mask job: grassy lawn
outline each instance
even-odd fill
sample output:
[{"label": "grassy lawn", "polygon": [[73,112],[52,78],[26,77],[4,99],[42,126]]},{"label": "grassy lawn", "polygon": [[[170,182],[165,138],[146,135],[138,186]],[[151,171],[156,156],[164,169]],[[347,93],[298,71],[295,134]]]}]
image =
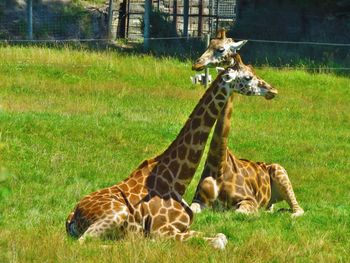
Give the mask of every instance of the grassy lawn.
[{"label": "grassy lawn", "polygon": [[[311,74],[301,71],[263,69],[256,72],[279,89],[280,96],[270,102],[261,98],[236,96],[230,136],[230,147],[238,157],[282,164],[288,171],[298,199],[307,213],[301,218],[291,219],[289,213],[268,214],[263,211],[257,216],[244,216],[229,212],[204,212],[196,217],[192,228],[210,234],[224,232],[230,241],[225,251],[216,251],[199,240],[182,243],[160,240],[152,241],[132,235],[121,241],[92,241],[82,246],[66,236],[64,223],[67,216],[78,200],[90,192],[113,184],[127,177],[139,163],[162,152],[176,136],[203,92],[203,88],[190,84],[190,64],[170,59],[159,59],[148,56],[128,56],[120,54],[38,48],[0,47],[0,262],[292,262],[350,262],[350,78],[322,74]],[[186,199],[190,202],[201,172],[201,166],[186,194]],[[287,207],[287,203],[280,203],[278,208]]]}]

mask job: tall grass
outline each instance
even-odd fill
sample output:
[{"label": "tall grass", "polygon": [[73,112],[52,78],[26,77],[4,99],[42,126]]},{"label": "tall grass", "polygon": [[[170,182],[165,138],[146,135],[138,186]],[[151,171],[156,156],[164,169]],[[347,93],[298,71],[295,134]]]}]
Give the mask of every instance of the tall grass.
[{"label": "tall grass", "polygon": [[[285,262],[296,261],[347,262],[350,258],[350,180],[350,117],[349,113],[350,83],[348,78],[323,74],[310,74],[302,71],[262,69],[256,73],[279,89],[280,95],[272,101],[236,96],[230,138],[230,148],[239,157],[282,164],[288,171],[300,203],[307,212],[304,217],[292,220],[288,213],[268,214],[262,211],[258,216],[240,216],[231,211],[221,212],[206,211],[196,217],[192,228],[210,234],[223,232],[230,238],[226,251],[215,251],[198,239],[183,244],[172,241],[160,240],[152,241],[132,235],[119,242],[92,241],[82,247],[66,236],[64,225],[65,218],[79,199],[90,192],[122,180],[142,161],[163,151],[176,136],[203,92],[203,87],[190,85],[190,64],[171,59],[159,59],[149,56],[102,52],[91,52],[68,49],[59,50],[43,48],[0,47],[0,262],[234,262]],[[185,195],[190,202],[199,178],[201,167]],[[280,203],[279,208],[287,206]]]}]

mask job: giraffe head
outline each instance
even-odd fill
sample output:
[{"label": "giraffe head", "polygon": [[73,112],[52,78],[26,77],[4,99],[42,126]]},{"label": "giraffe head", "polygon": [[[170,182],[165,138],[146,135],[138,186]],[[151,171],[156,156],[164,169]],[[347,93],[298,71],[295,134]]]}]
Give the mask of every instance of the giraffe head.
[{"label": "giraffe head", "polygon": [[232,39],[226,37],[226,32],[224,29],[220,29],[217,34],[216,38],[211,40],[210,44],[206,51],[201,55],[201,57],[196,60],[192,67],[193,70],[199,71],[207,67],[226,67],[231,65],[235,62],[233,60],[233,55],[248,41],[246,40],[236,42]]},{"label": "giraffe head", "polygon": [[256,75],[253,69],[250,65],[245,65],[242,61],[241,56],[237,53],[232,55],[233,64],[221,71],[220,75],[223,82],[231,86],[234,92],[244,95],[249,96],[255,95],[256,96],[263,96],[267,99],[273,99],[278,92],[278,91],[265,81],[257,76]]}]

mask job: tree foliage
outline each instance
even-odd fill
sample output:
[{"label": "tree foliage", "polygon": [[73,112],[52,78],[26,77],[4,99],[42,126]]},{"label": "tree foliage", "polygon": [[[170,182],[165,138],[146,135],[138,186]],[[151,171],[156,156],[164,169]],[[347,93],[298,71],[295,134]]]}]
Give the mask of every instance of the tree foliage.
[{"label": "tree foliage", "polygon": [[[266,0],[262,1],[254,0],[242,0],[238,2],[238,16],[236,24],[230,29],[230,35],[239,39],[255,39],[285,41],[302,42],[311,42],[350,43],[350,0],[343,0],[337,1],[327,0],[323,1],[311,0]],[[320,64],[330,66],[349,66],[350,54],[348,47],[336,46],[293,44],[251,43],[250,42],[248,50],[242,50],[253,64],[257,62],[277,65],[286,64],[297,64],[301,63],[311,66]]]}]

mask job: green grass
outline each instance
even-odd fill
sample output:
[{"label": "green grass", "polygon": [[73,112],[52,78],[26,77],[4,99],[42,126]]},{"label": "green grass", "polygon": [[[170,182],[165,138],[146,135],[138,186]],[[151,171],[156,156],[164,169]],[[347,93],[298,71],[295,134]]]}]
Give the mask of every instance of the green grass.
[{"label": "green grass", "polygon": [[[0,262],[292,262],[348,262],[350,258],[350,85],[349,78],[323,74],[311,74],[301,71],[261,69],[256,73],[279,89],[280,96],[273,100],[236,96],[230,138],[230,147],[238,157],[282,164],[288,171],[298,198],[306,213],[303,217],[292,220],[289,213],[268,214],[262,211],[259,216],[244,217],[233,212],[205,212],[196,217],[192,228],[210,234],[223,232],[230,238],[226,251],[215,251],[198,239],[183,244],[173,241],[152,241],[131,236],[119,242],[92,241],[83,246],[66,236],[64,225],[66,217],[78,200],[90,192],[115,183],[128,176],[139,163],[162,152],[176,136],[203,92],[203,88],[191,85],[189,79],[192,74],[189,63],[138,55],[130,56],[115,53],[12,47],[0,47]],[[200,175],[200,168],[186,194],[186,199],[190,202]],[[288,207],[284,202],[278,207]]]}]

